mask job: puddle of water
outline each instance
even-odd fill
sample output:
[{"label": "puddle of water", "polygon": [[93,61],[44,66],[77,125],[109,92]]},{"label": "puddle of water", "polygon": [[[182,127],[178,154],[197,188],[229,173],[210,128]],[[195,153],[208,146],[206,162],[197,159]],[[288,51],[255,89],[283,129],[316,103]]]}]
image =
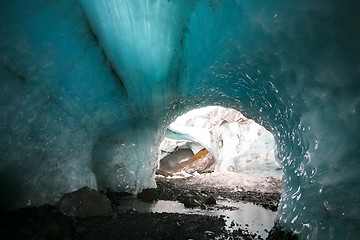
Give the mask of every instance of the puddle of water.
[{"label": "puddle of water", "polygon": [[[251,233],[256,233],[263,238],[267,238],[268,232],[273,226],[276,213],[251,203],[237,202],[229,200],[217,200],[217,205],[204,210],[199,208],[186,208],[182,203],[175,201],[166,201],[162,200],[152,203],[146,203],[136,198],[130,197],[128,199],[124,199],[123,204],[117,207],[120,210],[135,210],[141,213],[170,213],[193,214],[198,214],[222,217],[225,221],[227,231],[231,231],[239,228],[248,230]],[[233,221],[236,225],[235,226],[231,225]]]},{"label": "puddle of water", "polygon": [[[270,231],[274,224],[274,220],[277,213],[259,206],[252,204],[253,203],[236,202],[225,200],[218,200],[217,203],[221,206],[232,207],[236,210],[226,209],[215,210],[215,216],[225,215],[225,222],[227,226],[228,230],[241,228],[242,229],[246,229],[252,233],[256,233],[262,237],[262,238],[266,238],[268,235],[268,231]],[[233,222],[239,226],[231,227],[231,223]]]}]

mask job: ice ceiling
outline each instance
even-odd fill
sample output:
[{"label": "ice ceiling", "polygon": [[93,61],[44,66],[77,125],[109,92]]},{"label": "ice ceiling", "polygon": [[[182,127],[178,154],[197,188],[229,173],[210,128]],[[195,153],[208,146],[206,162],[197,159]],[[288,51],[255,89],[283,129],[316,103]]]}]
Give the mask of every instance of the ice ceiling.
[{"label": "ice ceiling", "polygon": [[277,157],[284,169],[284,192],[276,219],[285,229],[294,231],[305,239],[353,239],[360,235],[360,179],[360,27],[360,6],[356,1],[318,0],[291,1],[279,0],[268,1],[222,0],[31,0],[0,1],[0,169],[1,209],[8,209],[56,201],[63,193],[75,190],[85,185],[100,189],[109,187],[115,190],[134,192],[156,185],[153,178],[157,148],[168,124],[177,116],[191,109],[208,105],[218,105],[235,108],[264,126],[274,134],[277,145]]}]

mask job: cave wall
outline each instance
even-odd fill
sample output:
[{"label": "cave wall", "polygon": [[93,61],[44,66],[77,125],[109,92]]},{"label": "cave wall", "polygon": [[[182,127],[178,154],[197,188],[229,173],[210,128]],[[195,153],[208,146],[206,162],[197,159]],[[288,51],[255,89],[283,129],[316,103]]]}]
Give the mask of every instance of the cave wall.
[{"label": "cave wall", "polygon": [[174,0],[113,0],[105,1],[29,0],[0,1],[0,165],[1,209],[6,210],[48,202],[53,203],[64,193],[75,190],[85,185],[99,189],[110,188],[121,191],[137,192],[144,188],[156,186],[153,178],[157,148],[168,124],[177,116],[189,110],[203,106],[216,105],[235,108],[265,127],[273,133],[277,145],[276,156],[284,171],[284,191],[276,220],[284,229],[296,232],[304,239],[352,239],[360,233],[359,185],[360,81],[360,31],[357,25],[360,19],[360,6],[354,1],[311,1],[293,2],[281,0],[270,1]]}]

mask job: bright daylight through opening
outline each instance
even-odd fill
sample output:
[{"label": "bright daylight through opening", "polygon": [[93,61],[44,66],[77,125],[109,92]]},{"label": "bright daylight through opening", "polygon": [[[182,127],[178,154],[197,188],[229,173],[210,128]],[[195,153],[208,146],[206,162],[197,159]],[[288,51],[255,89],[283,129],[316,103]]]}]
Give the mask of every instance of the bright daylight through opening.
[{"label": "bright daylight through opening", "polygon": [[247,118],[238,111],[233,109],[214,106],[211,106],[193,110],[179,117],[169,126],[164,139],[160,144],[158,158],[158,172],[167,175],[183,175],[196,173],[217,172],[230,172],[239,173],[251,176],[262,177],[270,177],[281,178],[282,174],[282,170],[275,158],[274,150],[275,146],[274,139],[271,133],[263,127],[252,120]]},{"label": "bright daylight through opening", "polygon": [[[282,170],[275,158],[275,143],[272,134],[263,127],[252,120],[247,118],[236,110],[215,106],[210,106],[190,111],[178,118],[170,124],[166,132],[166,136],[160,145],[158,152],[158,163],[156,179],[160,193],[166,187],[180,192],[178,200],[185,205],[176,205],[172,202],[161,202],[161,208],[168,206],[169,211],[183,212],[184,206],[188,209],[187,213],[201,212],[206,215],[224,216],[227,228],[231,230],[245,229],[251,233],[256,233],[265,239],[273,224],[282,187],[281,181]],[[212,206],[216,202],[218,206]]]}]

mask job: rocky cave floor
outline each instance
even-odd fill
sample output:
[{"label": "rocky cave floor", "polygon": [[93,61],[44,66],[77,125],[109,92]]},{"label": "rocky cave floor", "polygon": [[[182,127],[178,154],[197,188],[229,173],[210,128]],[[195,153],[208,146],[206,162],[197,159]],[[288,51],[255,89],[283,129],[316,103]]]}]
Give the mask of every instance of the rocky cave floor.
[{"label": "rocky cave floor", "polygon": [[[130,194],[107,191],[106,194],[111,203],[114,212],[113,217],[71,217],[63,215],[55,206],[45,205],[39,207],[25,208],[1,215],[0,232],[1,239],[60,239],[64,240],[77,239],[133,239],[252,239],[264,239],[255,233],[250,233],[246,228],[231,230],[225,228],[225,222],[223,218],[206,215],[194,214],[139,212],[133,209],[121,210],[118,207]],[[171,179],[157,176],[156,180],[158,189],[145,191],[138,195],[136,199],[146,202],[151,202],[159,200],[166,200],[181,201],[186,207],[203,208],[217,208],[216,200],[225,198],[234,201],[250,202],[271,210],[275,212],[280,198],[281,184],[280,179],[269,178],[265,191],[247,191],[249,189],[220,187],[213,183],[203,184],[196,177],[187,179]],[[281,232],[276,226],[270,232],[271,239],[297,239],[289,234]],[[272,191],[268,189],[269,185]]]}]

